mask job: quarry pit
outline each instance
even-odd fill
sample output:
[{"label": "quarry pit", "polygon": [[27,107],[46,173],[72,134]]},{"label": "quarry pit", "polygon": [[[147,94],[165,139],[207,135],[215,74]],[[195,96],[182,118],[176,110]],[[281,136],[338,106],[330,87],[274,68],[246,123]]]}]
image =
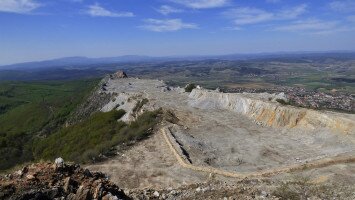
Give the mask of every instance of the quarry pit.
[{"label": "quarry pit", "polygon": [[[206,171],[193,169],[185,166],[192,166],[202,169],[212,169],[227,173],[241,175],[257,175],[264,171],[277,172],[288,168],[326,160],[338,159],[342,162],[354,162],[355,150],[355,115],[323,111],[317,111],[283,105],[274,100],[280,96],[276,94],[229,94],[203,89],[195,89],[190,93],[186,92],[181,88],[168,87],[163,81],[156,80],[129,78],[121,79],[108,79],[102,92],[113,94],[113,99],[100,110],[109,111],[113,109],[125,109],[127,113],[122,120],[129,121],[135,119],[132,110],[137,101],[148,99],[142,110],[155,110],[161,108],[171,111],[179,119],[177,123],[164,122],[158,126],[155,134],[148,139],[137,144],[125,152],[106,162],[88,166],[90,169],[102,171],[110,175],[111,180],[118,182],[129,188],[142,187],[165,187],[204,181],[212,175]],[[344,172],[350,169],[353,164],[343,166]],[[176,153],[181,158],[183,163],[179,163]]]}]

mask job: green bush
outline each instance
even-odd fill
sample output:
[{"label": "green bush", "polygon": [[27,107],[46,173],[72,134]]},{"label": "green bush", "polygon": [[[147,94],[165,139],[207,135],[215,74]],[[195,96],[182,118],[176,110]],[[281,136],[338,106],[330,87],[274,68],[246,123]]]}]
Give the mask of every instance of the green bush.
[{"label": "green bush", "polygon": [[288,105],[290,104],[283,99],[276,99],[277,102],[283,105]]},{"label": "green bush", "polygon": [[189,83],[189,84],[185,86],[185,92],[190,92],[197,87],[194,83]]}]

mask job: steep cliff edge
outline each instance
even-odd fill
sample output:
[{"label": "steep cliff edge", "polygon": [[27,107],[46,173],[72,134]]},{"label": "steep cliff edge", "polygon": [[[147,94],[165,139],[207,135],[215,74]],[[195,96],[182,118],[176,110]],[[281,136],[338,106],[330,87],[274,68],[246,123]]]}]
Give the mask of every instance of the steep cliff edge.
[{"label": "steep cliff edge", "polygon": [[227,109],[247,116],[264,125],[276,127],[283,127],[292,128],[296,127],[309,129],[324,128],[330,129],[347,134],[355,134],[355,116],[350,114],[337,113],[326,111],[318,111],[290,106],[281,105],[280,103],[274,102],[267,100],[277,96],[270,94],[257,94],[223,93],[214,91],[199,89],[194,89],[189,96],[190,100],[189,102],[191,106],[204,109]]}]

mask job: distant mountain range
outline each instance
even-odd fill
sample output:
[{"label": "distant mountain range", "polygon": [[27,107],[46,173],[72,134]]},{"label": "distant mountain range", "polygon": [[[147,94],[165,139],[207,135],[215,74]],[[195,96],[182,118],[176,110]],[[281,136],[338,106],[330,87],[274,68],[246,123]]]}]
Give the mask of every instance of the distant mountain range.
[{"label": "distant mountain range", "polygon": [[49,60],[30,62],[20,63],[2,66],[0,66],[0,69],[10,69],[14,70],[23,69],[30,69],[47,68],[70,67],[84,66],[96,64],[120,63],[129,62],[138,62],[149,61],[162,60],[159,58],[144,56],[129,55],[125,56],[113,57],[99,58],[77,57],[67,57]]},{"label": "distant mountain range", "polygon": [[294,59],[297,58],[301,59],[314,58],[326,58],[324,57],[343,59],[355,59],[355,52],[347,51],[337,51],[335,52],[281,52],[269,53],[247,54],[214,55],[208,56],[175,56],[157,57],[134,55],[129,55],[114,57],[93,58],[83,57],[69,57],[33,62],[29,62],[0,66],[0,70],[28,70],[32,69],[55,68],[85,68],[90,67],[90,65],[123,63],[146,62],[163,62],[167,61],[198,60],[214,59],[229,60],[237,60],[260,59],[281,59],[290,58]]}]

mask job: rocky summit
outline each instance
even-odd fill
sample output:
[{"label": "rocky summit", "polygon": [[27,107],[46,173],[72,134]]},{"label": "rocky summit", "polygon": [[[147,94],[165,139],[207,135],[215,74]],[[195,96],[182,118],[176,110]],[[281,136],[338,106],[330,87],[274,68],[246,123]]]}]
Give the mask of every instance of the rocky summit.
[{"label": "rocky summit", "polygon": [[120,70],[115,73],[111,75],[110,76],[111,79],[122,78],[128,78],[127,74],[123,71]]}]

